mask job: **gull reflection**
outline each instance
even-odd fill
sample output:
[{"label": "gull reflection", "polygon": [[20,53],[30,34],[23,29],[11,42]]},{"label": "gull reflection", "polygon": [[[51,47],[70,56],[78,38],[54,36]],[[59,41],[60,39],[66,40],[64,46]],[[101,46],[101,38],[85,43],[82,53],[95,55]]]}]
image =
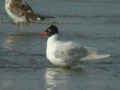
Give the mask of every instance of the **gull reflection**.
[{"label": "gull reflection", "polygon": [[5,48],[11,49],[10,48],[12,44],[16,44],[16,39],[17,41],[16,36],[12,36],[8,34],[5,34],[4,41],[2,46]]},{"label": "gull reflection", "polygon": [[[26,42],[25,39],[25,35],[21,33],[17,32],[19,33],[14,32],[16,33],[12,32],[9,32],[5,33],[5,34],[3,42],[3,47],[6,48],[10,49],[15,47],[19,47],[18,48],[23,45],[24,45],[24,42]],[[28,41],[28,40],[27,39],[27,41]]]},{"label": "gull reflection", "polygon": [[66,70],[61,68],[47,68],[46,71],[45,75],[46,83],[46,89],[49,90],[54,90],[56,88],[62,88],[63,87],[67,89],[65,90],[69,89],[69,82],[71,82],[71,80],[72,74],[70,70]]},{"label": "gull reflection", "polygon": [[[25,33],[21,32],[16,32],[18,33],[14,32],[8,32],[6,33],[5,33],[2,45],[4,49],[5,48],[9,48],[7,49],[15,48],[13,47],[19,48],[23,46],[26,46],[27,47],[31,45],[34,45],[34,42],[33,44],[32,40],[35,41],[36,39],[37,38],[32,36],[40,36],[39,33],[35,32],[23,32]],[[43,42],[39,40],[42,40],[40,38],[42,37],[38,37],[39,41],[38,40],[35,44],[38,43],[40,46],[39,42],[41,43]]]},{"label": "gull reflection", "polygon": [[15,80],[1,80],[0,83],[0,90],[7,90],[11,89],[14,85],[15,84]]}]

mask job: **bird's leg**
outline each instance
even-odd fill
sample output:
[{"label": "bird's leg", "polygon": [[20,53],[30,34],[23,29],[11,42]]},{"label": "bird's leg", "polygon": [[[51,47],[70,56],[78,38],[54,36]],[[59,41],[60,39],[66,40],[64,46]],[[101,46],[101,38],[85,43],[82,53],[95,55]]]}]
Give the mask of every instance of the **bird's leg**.
[{"label": "bird's leg", "polygon": [[16,23],[16,32],[18,32],[18,23]]},{"label": "bird's leg", "polygon": [[24,25],[25,23],[23,21],[22,26],[22,30],[24,33]]}]

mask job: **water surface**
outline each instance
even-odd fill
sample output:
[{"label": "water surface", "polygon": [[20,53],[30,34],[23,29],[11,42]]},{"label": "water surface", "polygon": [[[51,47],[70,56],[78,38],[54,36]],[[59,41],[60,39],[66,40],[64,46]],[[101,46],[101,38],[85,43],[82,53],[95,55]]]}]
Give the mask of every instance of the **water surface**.
[{"label": "water surface", "polygon": [[[120,1],[118,0],[79,0],[52,0],[50,1],[46,0],[42,1],[37,0],[33,1],[34,0],[29,0],[29,4],[32,6],[35,11],[40,13],[44,15],[53,15],[58,17],[47,21],[52,21],[63,22],[63,24],[57,24],[60,30],[61,40],[71,40],[80,44],[80,45],[94,47],[98,49],[100,53],[109,53],[113,57],[102,60],[94,62],[83,64],[78,64],[77,69],[68,70],[56,67],[49,62],[46,58],[45,50],[46,50],[46,38],[41,38],[38,33],[45,30],[49,25],[45,24],[34,24],[25,26],[25,32],[35,32],[38,34],[12,35],[8,32],[15,32],[16,28],[14,24],[6,23],[8,24],[0,24],[0,82],[0,89],[3,90],[11,90],[9,89],[16,90],[109,90],[120,90],[119,82],[120,84],[120,69],[119,71],[120,65],[120,53],[119,55],[120,49],[119,47],[120,43],[120,13],[119,11],[120,7]],[[4,10],[4,0],[1,0],[0,7],[0,19],[4,21],[11,19],[7,15]],[[22,31],[21,29],[20,27],[20,31]]]}]

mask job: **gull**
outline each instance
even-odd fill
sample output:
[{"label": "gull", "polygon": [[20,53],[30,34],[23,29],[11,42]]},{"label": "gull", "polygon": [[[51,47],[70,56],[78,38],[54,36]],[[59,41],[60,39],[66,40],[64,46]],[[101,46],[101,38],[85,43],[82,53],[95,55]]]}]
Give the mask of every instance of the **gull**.
[{"label": "gull", "polygon": [[21,22],[23,27],[23,32],[24,30],[24,24],[27,23],[31,23],[37,21],[44,20],[46,18],[56,18],[53,16],[42,16],[34,12],[33,10],[26,1],[27,0],[5,0],[5,9],[9,17],[11,17],[11,18],[16,25],[16,31],[18,31],[18,26]]},{"label": "gull", "polygon": [[43,36],[48,35],[47,45],[46,52],[47,59],[53,64],[57,66],[64,67],[70,67],[74,65],[79,62],[83,62],[87,61],[96,60],[107,58],[111,56],[110,54],[97,54],[97,50],[95,48],[82,46],[77,43],[76,43],[72,41],[62,41],[58,39],[59,35],[59,31],[57,27],[58,26],[52,25],[50,27],[49,26],[45,32],[40,32],[40,36],[41,35]]}]

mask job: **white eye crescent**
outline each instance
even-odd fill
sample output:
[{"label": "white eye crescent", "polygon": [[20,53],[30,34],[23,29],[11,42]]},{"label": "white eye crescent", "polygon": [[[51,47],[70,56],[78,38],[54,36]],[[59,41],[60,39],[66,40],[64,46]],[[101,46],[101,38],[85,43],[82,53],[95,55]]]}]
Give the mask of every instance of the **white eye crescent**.
[{"label": "white eye crescent", "polygon": [[51,29],[48,29],[48,32],[51,32]]}]

